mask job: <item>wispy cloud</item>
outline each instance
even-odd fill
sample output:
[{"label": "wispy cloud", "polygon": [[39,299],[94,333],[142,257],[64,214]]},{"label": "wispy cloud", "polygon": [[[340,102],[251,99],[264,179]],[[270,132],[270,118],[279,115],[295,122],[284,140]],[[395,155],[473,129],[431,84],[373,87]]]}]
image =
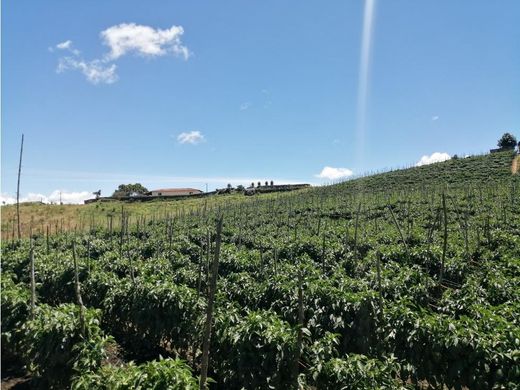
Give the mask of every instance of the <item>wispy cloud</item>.
[{"label": "wispy cloud", "polygon": [[422,156],[420,160],[416,163],[416,166],[421,166],[444,161],[451,159],[451,156],[447,153],[435,152],[430,155],[430,156],[426,155]]},{"label": "wispy cloud", "polygon": [[323,179],[334,180],[336,180],[352,176],[353,175],[353,171],[347,168],[337,168],[326,166],[325,166],[319,174],[315,175],[315,177]]},{"label": "wispy cloud", "polygon": [[245,102],[240,105],[240,110],[243,111],[249,109],[251,107],[251,103],[249,102]]},{"label": "wispy cloud", "polygon": [[99,60],[95,60],[88,62],[71,57],[62,57],[59,61],[57,69],[57,73],[61,73],[67,70],[78,70],[83,73],[87,80],[93,84],[97,84],[101,83],[112,84],[118,80],[118,76],[116,73],[117,66],[113,64],[108,65]]},{"label": "wispy cloud", "polygon": [[[38,193],[30,193],[20,198],[20,202],[32,202],[55,203],[59,203],[60,201],[65,204],[82,204],[85,200],[93,197],[92,193],[88,191],[74,192],[56,190],[47,195],[42,194]],[[15,196],[10,195],[3,192],[0,196],[0,204],[15,204],[16,200]]]},{"label": "wispy cloud", "polygon": [[191,54],[188,48],[182,44],[181,38],[184,32],[183,27],[174,25],[168,29],[156,29],[150,26],[138,25],[134,23],[125,23],[113,26],[101,31],[100,36],[104,45],[108,46],[109,50],[102,58],[94,59],[89,61],[79,57],[80,51],[74,48],[71,40],[64,41],[48,49],[52,52],[56,50],[69,51],[74,57],[68,56],[59,58],[57,72],[61,73],[67,70],[77,70],[84,74],[87,80],[94,84],[104,83],[111,84],[118,80],[115,61],[125,55],[132,53],[145,57],[156,57],[170,54],[187,60]]},{"label": "wispy cloud", "polygon": [[189,131],[191,132],[186,132],[180,133],[177,137],[177,141],[181,144],[191,144],[195,145],[205,141],[205,138],[200,131]]},{"label": "wispy cloud", "polygon": [[433,116],[431,118],[432,121],[437,121],[439,118],[439,116],[437,115]]},{"label": "wispy cloud", "polygon": [[62,42],[56,45],[56,48],[61,49],[70,49],[72,45],[72,41],[71,40],[67,40],[67,41]]},{"label": "wispy cloud", "polygon": [[80,55],[80,51],[73,47],[73,42],[70,40],[66,40],[66,41],[59,43],[52,47],[48,48],[50,52],[54,52],[55,50],[66,51],[70,52],[71,53],[76,56]]}]

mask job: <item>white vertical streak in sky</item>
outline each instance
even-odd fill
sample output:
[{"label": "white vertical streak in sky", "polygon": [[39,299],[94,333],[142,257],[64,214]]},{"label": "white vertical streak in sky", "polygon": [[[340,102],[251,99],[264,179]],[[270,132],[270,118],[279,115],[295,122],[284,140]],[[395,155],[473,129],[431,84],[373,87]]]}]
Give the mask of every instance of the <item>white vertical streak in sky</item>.
[{"label": "white vertical streak in sky", "polygon": [[366,116],[369,84],[370,62],[372,41],[374,18],[375,0],[365,0],[362,35],[360,61],[358,87],[357,114],[356,136],[357,152],[357,162],[360,166],[357,169],[363,169],[365,133],[366,133]]}]

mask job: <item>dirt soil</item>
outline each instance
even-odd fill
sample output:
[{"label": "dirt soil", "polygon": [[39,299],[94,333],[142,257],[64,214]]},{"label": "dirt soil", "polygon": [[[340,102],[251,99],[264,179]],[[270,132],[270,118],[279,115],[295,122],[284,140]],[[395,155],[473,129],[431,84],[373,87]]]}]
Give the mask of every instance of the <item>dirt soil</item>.
[{"label": "dirt soil", "polygon": [[7,389],[16,390],[31,389],[30,382],[30,377],[25,376],[27,377],[12,377],[2,378],[1,385],[1,390],[9,390]]}]

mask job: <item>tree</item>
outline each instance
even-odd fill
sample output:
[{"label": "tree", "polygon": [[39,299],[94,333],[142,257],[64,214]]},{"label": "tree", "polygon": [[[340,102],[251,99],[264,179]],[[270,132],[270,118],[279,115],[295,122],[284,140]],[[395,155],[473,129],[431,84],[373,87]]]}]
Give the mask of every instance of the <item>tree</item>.
[{"label": "tree", "polygon": [[517,144],[517,140],[512,134],[508,133],[504,133],[500,139],[498,140],[498,144],[497,144],[500,148],[505,150],[510,149],[514,149]]},{"label": "tree", "polygon": [[115,197],[120,197],[129,196],[133,194],[145,194],[149,192],[147,188],[143,186],[139,183],[134,183],[136,184],[121,184],[114,192],[112,196]]},{"label": "tree", "polygon": [[243,185],[238,185],[236,189],[238,190],[236,191],[244,191],[245,189]]}]

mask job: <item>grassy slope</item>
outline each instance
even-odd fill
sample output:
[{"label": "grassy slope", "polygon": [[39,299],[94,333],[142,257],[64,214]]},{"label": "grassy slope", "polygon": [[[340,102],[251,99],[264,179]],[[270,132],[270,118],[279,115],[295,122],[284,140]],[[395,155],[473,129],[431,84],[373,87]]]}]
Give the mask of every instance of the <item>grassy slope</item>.
[{"label": "grassy slope", "polygon": [[[237,202],[246,200],[245,196],[236,194],[216,197],[177,200],[142,202],[128,203],[116,201],[93,203],[85,205],[53,205],[30,203],[21,205],[20,210],[23,235],[27,235],[32,219],[32,224],[35,229],[39,229],[48,224],[53,233],[57,225],[61,228],[62,222],[64,230],[82,225],[84,227],[88,226],[93,218],[95,224],[106,224],[110,215],[114,215],[114,225],[116,227],[122,206],[134,221],[139,216],[161,215],[168,213],[186,212],[204,207],[205,203],[209,207],[213,207],[230,202]],[[16,209],[15,205],[1,206],[2,218],[1,228],[3,237],[11,237],[13,226],[16,216]]]},{"label": "grassy slope", "polygon": [[469,183],[496,182],[511,179],[511,165],[513,158],[512,151],[450,160],[440,163],[387,172],[353,180],[340,184],[369,191],[384,191],[414,187],[419,188],[444,185],[453,186],[460,186]]},{"label": "grassy slope", "polygon": [[[453,187],[460,186],[470,183],[477,185],[484,182],[508,180],[511,176],[511,165],[513,157],[511,152],[504,152],[447,161],[440,163],[406,169],[397,170],[347,181],[338,185],[352,191],[385,192],[408,188],[421,188],[448,184]],[[205,198],[189,199],[173,201],[160,201],[137,203],[108,202],[83,205],[53,205],[27,204],[21,206],[22,231],[27,235],[32,219],[35,229],[40,229],[48,223],[53,232],[57,223],[65,229],[80,225],[87,227],[93,217],[96,224],[106,224],[109,214],[114,215],[114,225],[117,226],[118,216],[123,205],[131,217],[158,215],[169,213],[174,214],[182,209],[186,212],[202,208],[206,202],[208,207],[213,207],[231,202],[251,202],[256,197],[244,197],[243,195],[236,194]],[[3,238],[12,236],[13,223],[16,213],[15,206],[1,206],[2,222],[1,228]],[[282,194],[267,194],[259,196],[266,197],[295,196],[298,192]]]}]

